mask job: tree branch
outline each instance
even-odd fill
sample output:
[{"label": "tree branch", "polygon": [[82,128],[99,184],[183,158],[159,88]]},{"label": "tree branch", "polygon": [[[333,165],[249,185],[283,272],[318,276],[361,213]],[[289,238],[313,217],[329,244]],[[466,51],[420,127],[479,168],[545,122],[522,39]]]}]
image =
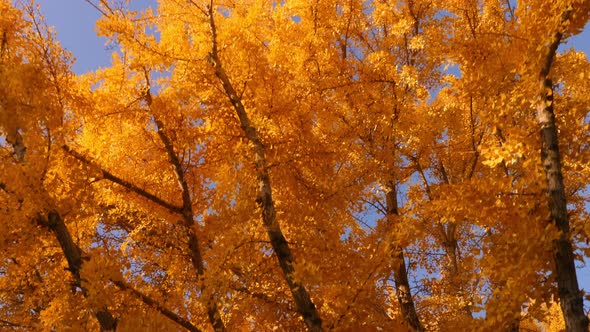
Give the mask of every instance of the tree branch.
[{"label": "tree branch", "polygon": [[541,139],[541,160],[545,173],[547,189],[547,197],[551,220],[561,233],[553,242],[553,254],[555,265],[555,272],[559,297],[567,331],[581,332],[588,331],[589,321],[583,310],[583,299],[579,286],[576,273],[574,250],[570,238],[570,227],[559,147],[558,131],[555,119],[554,108],[554,96],[553,85],[549,75],[558,47],[563,39],[563,30],[571,16],[573,8],[570,6],[561,14],[560,25],[552,36],[551,43],[542,58],[539,74],[539,94],[537,106],[537,118]]},{"label": "tree branch", "polygon": [[124,282],[119,280],[112,280],[113,283],[120,289],[131,293],[145,304],[156,309],[160,313],[184,328],[189,331],[194,332],[201,332],[201,330],[195,326],[189,321],[181,317],[175,313],[167,309],[151,298],[137,290],[131,286]]},{"label": "tree branch", "polygon": [[323,331],[322,321],[306,287],[293,277],[295,273],[294,258],[290,247],[282,231],[276,215],[275,204],[272,197],[272,190],[266,157],[266,150],[256,128],[251,123],[242,100],[237,93],[222,65],[218,52],[217,33],[212,0],[207,9],[207,13],[212,43],[208,59],[216,75],[219,80],[228,99],[231,103],[239,119],[241,128],[253,146],[254,158],[258,191],[256,201],[261,210],[263,224],[269,237],[273,249],[300,314],[309,330],[313,332]]},{"label": "tree branch", "polygon": [[179,207],[167,202],[160,198],[150,193],[145,190],[138,187],[130,182],[124,180],[109,172],[105,170],[95,162],[72,149],[68,145],[63,145],[62,148],[65,152],[82,162],[88,165],[95,167],[101,174],[103,178],[120,185],[121,186],[163,207],[171,212],[178,214],[183,214],[183,208]]},{"label": "tree branch", "polygon": [[[166,135],[164,124],[154,114],[157,112],[151,112],[153,118],[157,126],[157,133],[165,148],[170,162],[174,168],[174,172],[181,191],[183,205],[181,209],[185,228],[188,236],[188,242],[190,253],[191,261],[199,279],[205,272],[205,268],[202,256],[199,240],[193,228],[195,223],[190,190],[184,174],[184,170],[181,162],[177,154],[174,150],[173,141]],[[215,331],[220,332],[225,331],[225,327],[217,304],[212,293],[207,295],[205,303],[209,320]],[[150,83],[148,71],[144,67],[144,71],[147,87],[144,97],[151,111],[153,106],[153,101],[150,90]],[[202,294],[205,292],[205,285],[200,282],[200,290]]]}]

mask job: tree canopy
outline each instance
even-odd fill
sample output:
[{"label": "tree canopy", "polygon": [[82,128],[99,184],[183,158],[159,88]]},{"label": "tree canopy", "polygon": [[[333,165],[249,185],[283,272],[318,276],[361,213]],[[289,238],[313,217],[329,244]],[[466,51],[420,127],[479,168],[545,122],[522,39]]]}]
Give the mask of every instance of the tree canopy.
[{"label": "tree canopy", "polygon": [[34,2],[0,0],[0,329],[20,331],[300,331],[589,331],[574,263],[590,256],[590,66],[586,54],[572,48],[558,52],[559,46],[583,30],[590,13],[589,0],[313,0],[159,0],[157,7],[133,11],[126,0],[87,0],[102,14],[95,31],[110,41],[111,65],[82,75],[72,73],[73,56],[63,49]]}]

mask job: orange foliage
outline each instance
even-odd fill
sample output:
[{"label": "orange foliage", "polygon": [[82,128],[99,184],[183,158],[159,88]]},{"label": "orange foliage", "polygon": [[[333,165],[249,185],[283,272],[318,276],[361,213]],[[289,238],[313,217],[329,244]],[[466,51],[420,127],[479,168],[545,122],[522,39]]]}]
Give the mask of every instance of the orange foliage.
[{"label": "orange foliage", "polygon": [[[35,6],[0,0],[0,329],[74,331],[104,329],[101,311],[117,319],[117,330],[264,331],[393,331],[413,329],[432,331],[490,331],[511,329],[557,331],[565,326],[558,304],[553,252],[559,229],[550,221],[537,120],[538,72],[553,34],[564,31],[566,38],[581,31],[588,19],[588,1],[514,1],[430,0],[389,1],[337,0],[159,1],[158,7],[139,12],[126,9],[126,1],[99,1],[103,17],[97,23],[97,32],[114,43],[111,66],[81,76],[71,73],[72,56],[63,50]],[[589,256],[579,244],[589,240],[588,187],[590,180],[590,79],[590,65],[585,54],[572,49],[557,55],[549,75],[556,85],[552,97],[556,115],[570,225],[569,242]],[[402,269],[411,287],[396,287]],[[407,315],[408,305],[414,307],[418,322]],[[67,251],[65,233],[69,234],[74,251]],[[71,261],[71,252],[81,254],[78,266]],[[407,304],[401,295],[406,289],[414,303]],[[57,213],[60,230],[51,221],[51,212]],[[388,192],[399,198],[388,202]]]}]

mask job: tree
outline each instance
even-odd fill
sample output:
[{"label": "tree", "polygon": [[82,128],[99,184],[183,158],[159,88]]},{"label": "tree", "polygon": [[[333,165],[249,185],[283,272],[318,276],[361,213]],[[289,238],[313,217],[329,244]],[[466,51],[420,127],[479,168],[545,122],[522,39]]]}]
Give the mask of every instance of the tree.
[{"label": "tree", "polygon": [[583,28],[588,19],[588,2],[498,1],[224,1],[160,1],[157,7],[133,12],[124,0],[91,2],[102,14],[96,31],[110,40],[112,65],[80,76],[70,72],[71,60],[32,4],[1,2],[0,108],[2,220],[0,236],[0,325],[12,329],[125,331],[139,329],[204,331],[263,330],[507,330],[532,329],[564,323],[568,331],[587,330],[580,288],[576,279],[574,254],[588,238],[586,201],[590,172],[587,144],[590,66],[584,54],[573,50],[557,53],[558,46]]}]

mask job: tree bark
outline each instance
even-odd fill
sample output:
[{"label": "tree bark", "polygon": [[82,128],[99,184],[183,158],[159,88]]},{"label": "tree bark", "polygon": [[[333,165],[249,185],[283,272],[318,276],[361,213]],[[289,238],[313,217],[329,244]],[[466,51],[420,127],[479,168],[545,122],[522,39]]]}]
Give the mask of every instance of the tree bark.
[{"label": "tree bark", "polygon": [[[558,288],[558,293],[567,331],[578,332],[587,332],[589,323],[583,309],[583,298],[579,288],[575,266],[575,262],[572,244],[570,240],[569,223],[565,190],[558,144],[558,132],[555,120],[552,82],[549,78],[549,73],[558,47],[563,36],[563,32],[559,31],[554,33],[552,41],[544,57],[539,76],[540,92],[537,108],[537,118],[540,128],[541,144],[541,159],[544,169],[546,178],[548,203],[552,222],[560,232],[559,237],[553,241],[553,256],[555,264],[555,271]],[[567,9],[562,15],[561,21],[563,25],[571,15],[571,9]]]},{"label": "tree bark", "polygon": [[[54,233],[60,245],[68,263],[69,270],[74,278],[74,286],[81,289],[83,296],[87,297],[88,293],[85,287],[82,285],[81,274],[80,274],[83,262],[82,251],[74,242],[63,220],[57,211],[52,210],[48,214],[47,219],[40,216],[38,220],[42,224],[47,225]],[[100,326],[100,330],[105,332],[110,331],[116,331],[118,320],[109,312],[107,308],[100,308],[95,314]]]},{"label": "tree bark", "polygon": [[62,145],[62,149],[67,153],[85,164],[93,166],[100,171],[102,177],[127,189],[128,190],[133,192],[174,213],[183,215],[183,207],[172,204],[146,191],[100,167],[97,163],[66,145]]},{"label": "tree bark", "polygon": [[[69,270],[74,277],[74,286],[80,288],[84,297],[88,297],[86,288],[82,285],[82,281],[80,272],[83,264],[84,258],[82,250],[75,244],[61,216],[55,211],[49,211],[47,219],[39,216],[38,222],[43,225],[48,226],[54,233],[60,245],[68,263]],[[156,301],[121,280],[111,280],[119,289],[130,292],[145,304],[155,309],[163,315],[184,328],[191,332],[200,332],[199,329],[187,320],[167,309]],[[100,325],[101,331],[116,331],[118,320],[109,312],[107,308],[103,308],[94,313]]]},{"label": "tree bark", "polygon": [[519,332],[520,330],[520,320],[515,318],[515,319],[511,320],[513,321],[509,323],[507,328],[507,332]]},{"label": "tree bark", "polygon": [[[157,128],[157,133],[164,146],[170,161],[174,169],[174,173],[181,191],[182,199],[182,208],[181,212],[185,229],[187,233],[191,260],[193,266],[199,279],[204,275],[205,269],[200,246],[198,238],[193,228],[195,224],[194,213],[192,206],[192,201],[189,188],[184,175],[184,171],[181,163],[174,149],[173,143],[165,132],[164,124],[157,118],[153,115]],[[225,326],[223,322],[216,302],[213,293],[207,295],[205,304],[209,320],[213,328],[217,332],[221,332],[225,331]],[[150,108],[152,107],[152,97],[148,88],[145,98]],[[203,281],[198,279],[200,291],[204,296],[206,288]]]},{"label": "tree bark", "polygon": [[230,81],[221,63],[218,53],[216,37],[217,36],[212,2],[208,7],[208,15],[212,40],[212,50],[209,56],[209,60],[215,72],[216,76],[222,84],[225,93],[232,105],[239,119],[241,127],[247,138],[252,143],[255,160],[255,167],[258,184],[258,196],[256,200],[262,212],[262,220],[273,249],[293,297],[299,313],[310,331],[323,331],[322,321],[306,287],[293,277],[295,270],[293,266],[294,258],[291,250],[277,220],[275,207],[272,195],[272,188],[265,153],[265,147],[260,138],[257,130],[251,123],[241,99],[238,95]]},{"label": "tree bark", "polygon": [[[182,171],[182,166],[174,150],[172,143],[168,137],[164,132],[164,126],[161,121],[155,120],[158,127],[158,134],[164,145],[177,178],[182,194],[183,206],[177,206],[166,201],[148,192],[102,168],[90,159],[69,147],[65,145],[61,147],[69,154],[87,165],[91,165],[99,170],[103,178],[111,181],[143,197],[175,214],[182,216],[183,223],[186,229],[187,233],[191,262],[199,278],[203,275],[205,270],[198,239],[192,228],[194,224],[192,205],[189,190]],[[207,314],[212,325],[216,331],[224,331],[225,327],[213,298],[209,298],[206,304],[207,310]],[[151,96],[147,90],[146,99],[151,107]]]},{"label": "tree bark", "polygon": [[181,317],[175,313],[164,307],[160,304],[151,298],[140,292],[131,286],[124,282],[119,280],[112,280],[113,283],[120,289],[124,291],[128,291],[147,305],[154,308],[163,315],[179,325],[183,327],[188,331],[193,332],[201,332],[201,330],[196,327],[189,321]]},{"label": "tree bark", "polygon": [[[446,227],[442,224],[439,224],[444,241],[443,244],[443,248],[447,261],[446,270],[449,281],[448,287],[451,294],[462,298],[465,300],[466,295],[465,290],[465,285],[459,279],[460,275],[459,266],[459,244],[456,235],[457,224],[453,223],[448,223]],[[471,306],[468,302],[460,308],[460,313],[466,318],[473,319]]]},{"label": "tree bark", "polygon": [[[409,283],[403,250],[395,241],[392,244],[391,255],[394,265],[394,277],[397,299],[402,312],[403,320],[415,331],[423,332],[424,329],[418,317],[412,295]],[[386,183],[386,207],[387,211],[388,227],[390,231],[394,231],[392,220],[399,216],[397,197],[397,192],[395,184],[391,179]]]},{"label": "tree bark", "polygon": [[[453,295],[464,297],[464,287],[457,279],[459,276],[459,244],[456,237],[456,233],[457,223],[448,223],[446,227],[442,222],[436,222],[442,241],[442,245],[447,261],[445,268],[449,281],[448,286]],[[434,200],[428,181],[417,157],[410,157],[415,164],[418,172],[423,181],[428,200],[431,202]],[[462,314],[468,318],[473,318],[472,313],[471,305],[465,305],[461,310]],[[442,162],[439,162],[442,175],[442,180],[446,185],[450,184],[445,172]],[[468,178],[473,176],[477,161],[478,156],[476,153]],[[473,129],[472,132],[472,147],[475,152],[477,148],[475,143]]]},{"label": "tree bark", "polygon": [[[38,214],[37,222],[50,228],[54,233],[60,245],[68,263],[69,270],[74,278],[74,286],[80,289],[84,297],[88,296],[87,290],[83,287],[80,273],[83,262],[82,251],[74,242],[60,214],[54,210],[50,210],[46,218]],[[97,310],[95,314],[100,326],[100,330],[106,332],[116,331],[118,320],[104,307]],[[17,136],[14,142],[10,143],[13,147],[19,163],[24,164],[25,151],[27,150],[17,129]]]}]

